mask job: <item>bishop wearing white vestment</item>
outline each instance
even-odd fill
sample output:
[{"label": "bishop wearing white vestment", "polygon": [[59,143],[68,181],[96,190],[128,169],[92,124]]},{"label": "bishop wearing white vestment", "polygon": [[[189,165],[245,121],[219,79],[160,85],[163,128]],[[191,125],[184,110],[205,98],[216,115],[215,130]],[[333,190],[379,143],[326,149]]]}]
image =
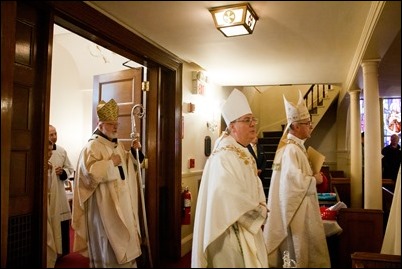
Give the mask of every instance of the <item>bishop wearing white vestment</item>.
[{"label": "bishop wearing white vestment", "polygon": [[235,89],[228,98],[222,109],[222,113],[228,127],[227,131],[216,141],[214,149],[205,166],[203,173],[196,207],[192,251],[192,268],[264,268],[268,267],[267,253],[262,234],[262,227],[265,223],[268,211],[266,204],[266,199],[261,181],[258,176],[255,160],[246,147],[256,135],[256,126],[257,120],[253,116],[246,98],[243,93]]},{"label": "bishop wearing white vestment", "polygon": [[264,228],[264,236],[268,251],[270,267],[282,267],[284,263],[283,256],[285,252],[290,255],[291,265],[302,268],[331,268],[327,243],[319,208],[316,185],[323,182],[322,176],[319,172],[314,174],[310,164],[304,144],[305,140],[309,138],[313,129],[309,113],[302,96],[299,90],[299,100],[296,106],[284,99],[288,124],[285,130],[275,156],[267,204],[270,211],[269,217]]}]

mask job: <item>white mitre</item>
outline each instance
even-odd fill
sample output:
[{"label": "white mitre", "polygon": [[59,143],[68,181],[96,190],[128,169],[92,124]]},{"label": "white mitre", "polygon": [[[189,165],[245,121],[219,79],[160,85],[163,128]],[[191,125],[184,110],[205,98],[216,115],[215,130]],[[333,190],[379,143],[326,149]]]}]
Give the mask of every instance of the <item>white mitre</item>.
[{"label": "white mitre", "polygon": [[304,99],[300,90],[299,91],[299,99],[297,104],[296,105],[293,103],[286,100],[285,96],[283,96],[285,106],[285,110],[287,119],[287,125],[283,132],[280,142],[278,145],[277,150],[286,144],[286,142],[285,142],[289,128],[290,125],[294,122],[303,120],[308,119],[310,119],[310,114],[306,105]]},{"label": "white mitre", "polygon": [[242,92],[237,89],[234,89],[229,96],[226,101],[221,108],[222,114],[227,126],[233,121],[247,114],[251,114],[252,112],[246,97]]},{"label": "white mitre", "polygon": [[285,110],[287,119],[288,126],[289,125],[293,122],[302,120],[306,119],[310,119],[310,114],[307,108],[301,92],[299,89],[299,99],[297,105],[293,105],[295,104],[286,100],[285,96],[283,96],[285,106]]}]

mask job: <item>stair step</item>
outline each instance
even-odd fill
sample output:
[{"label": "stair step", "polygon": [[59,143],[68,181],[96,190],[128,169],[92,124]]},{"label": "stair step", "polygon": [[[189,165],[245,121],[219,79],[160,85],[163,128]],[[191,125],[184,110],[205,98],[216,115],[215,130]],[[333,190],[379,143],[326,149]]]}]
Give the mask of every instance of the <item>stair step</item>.
[{"label": "stair step", "polygon": [[275,154],[275,152],[266,152],[265,154],[267,159],[270,160],[274,160]]},{"label": "stair step", "polygon": [[269,137],[276,137],[281,138],[283,133],[282,131],[271,131],[269,132],[263,132],[263,136],[264,138]]},{"label": "stair step", "polygon": [[277,144],[275,145],[262,145],[262,148],[265,153],[275,152],[273,153],[275,153],[277,149]]},{"label": "stair step", "polygon": [[266,197],[268,197],[269,189],[269,187],[263,187],[264,191]]},{"label": "stair step", "polygon": [[278,144],[280,140],[281,137],[262,137],[264,138],[259,138],[258,141],[259,144]]},{"label": "stair step", "polygon": [[282,136],[283,132],[284,131],[273,131],[269,132],[263,132],[263,137],[259,138],[258,142],[262,147],[266,157],[266,167],[263,172],[262,177],[262,182],[266,196],[268,196],[270,183],[272,174],[272,166],[274,158],[276,153],[277,147]]},{"label": "stair step", "polygon": [[264,178],[270,179],[272,175],[272,171],[273,171],[270,167],[269,169],[265,169],[264,174]]}]

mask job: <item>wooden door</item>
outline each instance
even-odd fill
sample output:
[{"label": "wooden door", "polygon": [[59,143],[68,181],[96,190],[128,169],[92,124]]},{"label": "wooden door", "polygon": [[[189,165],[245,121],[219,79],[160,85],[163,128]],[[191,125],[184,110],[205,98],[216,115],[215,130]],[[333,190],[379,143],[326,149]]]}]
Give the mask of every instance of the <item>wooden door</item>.
[{"label": "wooden door", "polygon": [[[132,131],[136,131],[136,133],[141,134],[141,123],[139,118],[135,117],[135,130],[132,130],[131,114],[133,106],[142,104],[141,86],[142,80],[142,68],[137,68],[133,69],[129,69],[117,72],[94,76],[93,95],[93,100],[92,129],[95,130],[98,122],[96,108],[100,101],[102,100],[106,102],[113,98],[118,105],[119,109],[118,123],[119,121],[118,136],[119,140],[122,140],[127,150],[129,150],[131,141],[130,135]],[[141,141],[146,138],[140,137]]]},{"label": "wooden door", "polygon": [[[94,76],[93,95],[93,129],[96,128],[98,121],[96,110],[97,106],[101,100],[107,102],[113,98],[116,102],[119,108],[118,123],[119,121],[118,134],[118,139],[123,142],[126,150],[130,150],[131,140],[131,133],[137,134],[141,134],[142,121],[145,121],[145,111],[146,104],[142,104],[142,91],[141,87],[142,83],[142,68],[135,68],[112,73],[98,75]],[[145,223],[149,222],[143,218],[143,213],[142,200],[139,196],[140,208],[139,207],[141,232],[143,239],[142,249],[143,255],[137,261],[138,267],[150,267],[148,247],[149,234],[148,223],[145,232]],[[143,152],[146,153],[144,150],[146,138],[141,135],[140,140],[143,147]],[[146,170],[142,168],[141,179],[145,183]],[[147,202],[145,202],[145,212],[151,210]],[[134,113],[139,112],[144,114],[141,118]],[[148,184],[144,188],[151,188]]]},{"label": "wooden door", "polygon": [[[2,268],[6,263],[6,267],[41,267],[46,264],[46,244],[41,243],[46,241],[46,217],[47,181],[45,181],[45,166],[47,159],[44,142],[48,136],[46,131],[47,127],[50,96],[50,78],[44,70],[50,69],[50,63],[47,52],[51,29],[48,23],[49,17],[48,11],[35,8],[35,4],[24,2],[19,2],[14,5],[2,6],[2,57],[7,59],[5,69],[13,69],[13,73],[9,73],[4,79],[12,82],[3,89],[3,58],[2,62],[2,102],[7,101],[7,105],[2,110],[2,229]],[[7,8],[8,12],[5,16],[9,18],[7,27],[10,31],[3,31],[3,7]],[[7,49],[3,47],[3,43],[6,39],[10,39]],[[15,32],[11,35],[11,27],[15,27]],[[7,140],[3,146],[3,138]],[[3,164],[3,159],[8,162]],[[7,208],[3,207],[6,203]]]}]

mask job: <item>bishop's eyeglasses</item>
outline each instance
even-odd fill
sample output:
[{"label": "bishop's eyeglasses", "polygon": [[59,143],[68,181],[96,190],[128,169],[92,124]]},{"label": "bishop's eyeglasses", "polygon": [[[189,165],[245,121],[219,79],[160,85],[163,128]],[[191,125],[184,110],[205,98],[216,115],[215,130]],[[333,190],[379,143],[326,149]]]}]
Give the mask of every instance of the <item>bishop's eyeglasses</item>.
[{"label": "bishop's eyeglasses", "polygon": [[236,120],[232,122],[243,122],[250,125],[253,123],[256,124],[258,124],[259,120],[257,118],[251,117],[253,118],[248,117],[240,120]]},{"label": "bishop's eyeglasses", "polygon": [[307,125],[308,126],[312,126],[313,124],[313,122],[311,121],[307,121],[309,122],[298,122],[298,124]]}]

